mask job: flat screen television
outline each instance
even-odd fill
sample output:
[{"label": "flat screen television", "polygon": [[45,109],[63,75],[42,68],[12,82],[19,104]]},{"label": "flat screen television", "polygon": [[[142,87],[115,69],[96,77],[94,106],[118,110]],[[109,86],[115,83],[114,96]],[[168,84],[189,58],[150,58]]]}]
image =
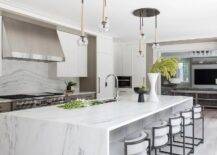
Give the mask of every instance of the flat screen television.
[{"label": "flat screen television", "polygon": [[217,75],[217,69],[195,69],[194,72],[194,84],[197,85],[216,85]]}]

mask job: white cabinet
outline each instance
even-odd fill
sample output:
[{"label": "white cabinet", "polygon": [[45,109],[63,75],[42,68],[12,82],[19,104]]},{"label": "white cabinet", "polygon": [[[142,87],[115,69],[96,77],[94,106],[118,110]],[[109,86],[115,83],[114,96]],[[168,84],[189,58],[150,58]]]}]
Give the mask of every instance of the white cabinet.
[{"label": "white cabinet", "polygon": [[115,74],[119,76],[132,76],[132,47],[129,45],[120,43],[116,43],[114,46],[115,50],[114,52],[115,68]]},{"label": "white cabinet", "polygon": [[115,64],[114,66],[115,70],[115,74],[119,76],[132,76],[132,87],[134,87],[141,86],[146,77],[146,60],[145,56],[146,54],[146,50],[143,54],[143,56],[140,55],[138,51],[138,45],[133,43],[115,43],[114,48],[114,56]]},{"label": "white cabinet", "polygon": [[[1,48],[0,53],[0,76],[2,76],[2,41],[1,39],[0,41],[0,50]],[[2,16],[0,16],[0,36],[2,36]],[[0,38],[2,39],[2,37]]]},{"label": "white cabinet", "polygon": [[97,98],[100,99],[113,98],[114,90],[114,81],[113,77],[110,77],[108,80],[108,85],[106,88],[105,83],[106,76],[110,74],[114,74],[114,69],[113,50],[113,40],[111,37],[103,36],[99,35],[101,36],[97,36]]},{"label": "white cabinet", "polygon": [[87,75],[87,48],[86,46],[82,47],[78,46],[77,41],[79,38],[79,36],[72,34],[60,31],[58,31],[58,34],[61,44],[65,57],[65,61],[63,62],[58,62],[57,65],[57,77],[86,77]]},{"label": "white cabinet", "polygon": [[138,47],[134,45],[133,47],[132,45],[132,51],[133,55],[132,56],[133,58],[132,69],[133,67],[132,72],[133,74],[132,79],[132,86],[135,87],[141,86],[144,83],[142,82],[146,82],[145,78],[147,78],[146,73],[146,59],[145,54],[146,56],[146,50],[143,54],[143,55],[142,57],[138,51]]}]

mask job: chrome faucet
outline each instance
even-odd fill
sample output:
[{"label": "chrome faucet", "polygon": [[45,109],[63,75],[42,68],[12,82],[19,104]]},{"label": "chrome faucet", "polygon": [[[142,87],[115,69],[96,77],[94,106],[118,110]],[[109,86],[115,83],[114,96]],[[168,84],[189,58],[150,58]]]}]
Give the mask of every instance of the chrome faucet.
[{"label": "chrome faucet", "polygon": [[118,79],[116,75],[114,74],[110,74],[106,76],[105,81],[105,86],[106,88],[108,84],[107,81],[110,76],[113,76],[115,80],[115,85],[116,91],[114,99],[117,100],[119,99],[118,88]]}]

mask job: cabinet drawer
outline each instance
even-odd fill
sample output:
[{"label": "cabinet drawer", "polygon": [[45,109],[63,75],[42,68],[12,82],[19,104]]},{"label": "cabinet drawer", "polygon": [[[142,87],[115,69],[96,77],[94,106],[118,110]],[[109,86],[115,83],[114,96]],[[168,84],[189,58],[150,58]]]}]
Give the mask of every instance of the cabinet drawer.
[{"label": "cabinet drawer", "polygon": [[11,103],[0,103],[0,112],[7,112],[11,111]]}]

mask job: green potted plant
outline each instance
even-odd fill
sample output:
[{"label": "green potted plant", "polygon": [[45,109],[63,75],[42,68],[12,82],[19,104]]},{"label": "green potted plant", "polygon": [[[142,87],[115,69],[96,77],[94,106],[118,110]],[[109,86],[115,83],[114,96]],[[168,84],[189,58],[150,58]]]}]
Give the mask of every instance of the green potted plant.
[{"label": "green potted plant", "polygon": [[150,82],[150,85],[151,87],[149,96],[148,101],[153,102],[158,102],[159,100],[156,93],[156,84],[158,77],[160,74],[166,78],[168,80],[169,80],[174,76],[176,75],[178,67],[178,60],[175,58],[164,58],[162,57],[158,59],[157,60],[153,65],[150,71],[150,73],[148,73],[148,77]]},{"label": "green potted plant", "polygon": [[78,84],[72,81],[65,81],[66,87],[66,92],[68,93],[69,92],[74,93],[75,89],[74,91],[74,86],[75,86]]}]

